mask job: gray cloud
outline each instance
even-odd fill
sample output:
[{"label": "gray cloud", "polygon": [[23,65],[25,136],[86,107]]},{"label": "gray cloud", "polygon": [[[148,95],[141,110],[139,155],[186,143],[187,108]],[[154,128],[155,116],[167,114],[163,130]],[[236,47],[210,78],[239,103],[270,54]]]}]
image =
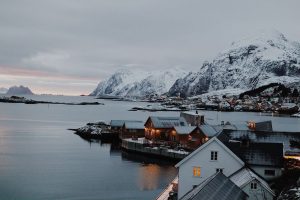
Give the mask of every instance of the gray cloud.
[{"label": "gray cloud", "polygon": [[[81,92],[92,90],[95,80],[101,80],[118,68],[132,66],[148,69],[150,67],[156,68],[177,66],[181,66],[191,70],[197,70],[204,60],[211,59],[219,52],[228,47],[231,42],[242,38],[248,35],[257,33],[262,29],[275,29],[287,35],[289,39],[300,40],[300,29],[298,25],[300,1],[296,0],[262,0],[247,1],[239,0],[216,1],[190,0],[186,1],[178,0],[121,0],[91,0],[87,1],[79,0],[28,0],[20,1],[12,0],[6,1],[2,0],[0,8],[0,66],[28,70],[42,71],[46,73],[51,91],[55,88],[57,84],[51,86],[51,77],[61,76],[61,83],[64,77],[74,77],[69,79],[78,87],[78,83],[84,80]],[[18,83],[23,81],[33,87],[47,89],[47,85],[23,79],[18,75]],[[15,79],[8,81],[7,77],[0,82],[0,86],[13,83]]]}]

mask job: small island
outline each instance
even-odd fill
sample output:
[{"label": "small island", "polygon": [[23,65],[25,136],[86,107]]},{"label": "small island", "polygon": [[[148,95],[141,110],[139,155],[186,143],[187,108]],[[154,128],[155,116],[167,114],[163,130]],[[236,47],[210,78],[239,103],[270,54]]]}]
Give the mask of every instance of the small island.
[{"label": "small island", "polygon": [[55,104],[72,105],[104,105],[103,103],[95,102],[82,102],[78,103],[60,102],[43,101],[39,101],[25,98],[26,97],[13,96],[7,97],[3,96],[5,97],[0,97],[0,102],[3,103],[16,103],[33,104]]}]

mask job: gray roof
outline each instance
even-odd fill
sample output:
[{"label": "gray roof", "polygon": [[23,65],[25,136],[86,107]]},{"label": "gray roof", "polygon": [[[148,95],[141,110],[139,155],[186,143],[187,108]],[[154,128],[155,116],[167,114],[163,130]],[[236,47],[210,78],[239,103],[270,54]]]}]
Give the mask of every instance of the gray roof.
[{"label": "gray roof", "polygon": [[226,122],[224,126],[223,125],[223,129],[232,130],[249,130],[249,129],[246,123],[242,124],[233,124],[229,122]]},{"label": "gray roof", "polygon": [[112,127],[122,127],[123,126],[125,122],[141,122],[143,121],[129,120],[111,120],[110,125]]},{"label": "gray roof", "polygon": [[174,130],[175,129],[177,134],[182,135],[186,135],[191,133],[197,126],[174,126]]},{"label": "gray roof", "polygon": [[154,127],[157,128],[171,128],[177,126],[188,126],[187,122],[186,121],[183,117],[163,117],[151,116],[150,118],[152,122]]},{"label": "gray roof", "polygon": [[233,152],[238,156],[245,162],[248,164],[253,165],[267,166],[278,167],[283,167],[283,144],[281,143],[256,143],[242,144],[242,142],[225,142],[224,144]]},{"label": "gray roof", "polygon": [[217,133],[217,131],[213,126],[209,125],[202,125],[199,127],[204,134],[209,137],[214,137]]},{"label": "gray roof", "polygon": [[274,196],[275,196],[274,192],[272,190],[269,186],[267,182],[263,179],[261,178],[254,172],[248,168],[241,168],[243,169],[239,170],[233,174],[229,177],[231,181],[235,183],[238,187],[242,188],[244,187],[254,180],[255,180],[258,182],[268,191]]},{"label": "gray roof", "polygon": [[247,199],[248,195],[240,188],[233,183],[230,179],[223,174],[224,173],[219,172],[210,177],[193,189],[181,198],[180,200],[234,200],[242,200]]},{"label": "gray roof", "polygon": [[285,144],[283,146],[285,154],[295,154],[300,155],[300,149],[296,148],[292,148],[290,145],[291,140],[295,141],[299,141],[300,139],[300,132],[284,132],[274,131],[270,132],[252,131],[229,130],[228,130],[224,130],[218,137],[222,142],[225,142],[229,140],[242,140],[243,138],[247,138],[251,140],[251,141],[267,143],[281,143]]},{"label": "gray roof", "polygon": [[144,129],[144,123],[141,121],[126,121],[124,124],[127,129]]}]

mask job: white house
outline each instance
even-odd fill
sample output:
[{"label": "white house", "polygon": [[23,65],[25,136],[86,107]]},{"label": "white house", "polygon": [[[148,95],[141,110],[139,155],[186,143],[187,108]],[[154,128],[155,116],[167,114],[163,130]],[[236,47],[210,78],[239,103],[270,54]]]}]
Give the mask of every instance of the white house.
[{"label": "white house", "polygon": [[282,144],[274,143],[249,143],[245,144],[237,142],[229,142],[223,143],[216,137],[214,137],[201,146],[175,166],[179,168],[178,193],[178,199],[180,199],[194,188],[197,187],[217,172],[221,172],[240,188],[248,195],[248,199],[252,200],[272,200],[275,195],[266,181],[259,176],[269,179],[271,174],[266,175],[266,171],[272,174],[272,178],[277,176],[277,173],[281,173],[280,168],[282,162],[281,159],[283,157],[282,150]]},{"label": "white house", "polygon": [[271,188],[269,186],[267,182],[261,178],[249,168],[244,168],[231,175],[229,179],[245,192],[248,196],[248,200],[271,200],[273,199],[275,195]]},{"label": "white house", "polygon": [[215,137],[214,137],[201,146],[192,153],[174,166],[179,168],[178,196],[178,200],[179,199],[194,187],[198,185],[217,172],[221,172],[228,177],[240,169],[244,166],[244,162],[219,140]]}]

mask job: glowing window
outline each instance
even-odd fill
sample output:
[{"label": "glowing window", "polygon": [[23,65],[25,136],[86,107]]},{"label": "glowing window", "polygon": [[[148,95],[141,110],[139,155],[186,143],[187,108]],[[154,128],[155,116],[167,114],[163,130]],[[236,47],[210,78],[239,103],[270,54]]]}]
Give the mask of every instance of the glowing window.
[{"label": "glowing window", "polygon": [[199,167],[193,167],[193,176],[198,177],[200,177],[201,173],[201,168]]}]

